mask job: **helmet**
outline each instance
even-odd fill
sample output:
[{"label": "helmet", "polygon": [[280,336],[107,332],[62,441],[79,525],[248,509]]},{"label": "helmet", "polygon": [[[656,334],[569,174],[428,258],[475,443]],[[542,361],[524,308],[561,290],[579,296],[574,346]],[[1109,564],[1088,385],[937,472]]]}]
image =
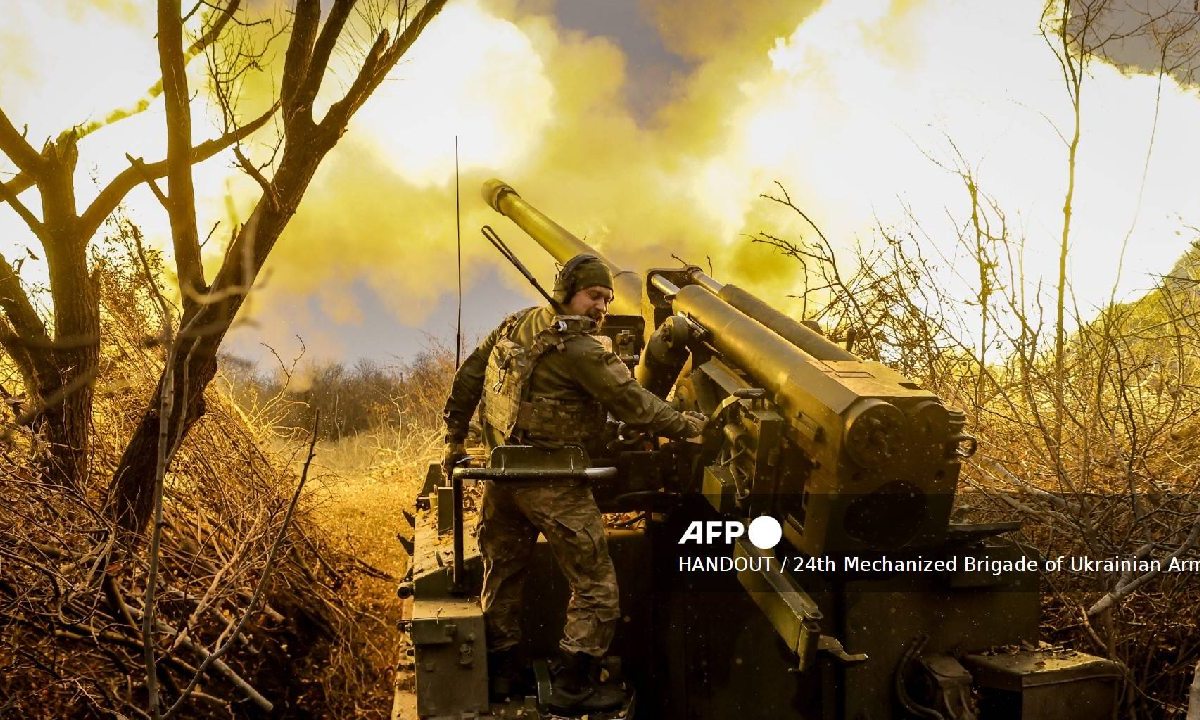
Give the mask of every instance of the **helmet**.
[{"label": "helmet", "polygon": [[578,290],[593,286],[601,286],[613,289],[613,273],[606,263],[594,255],[583,253],[573,257],[565,263],[556,277],[552,297],[560,304],[566,305]]}]

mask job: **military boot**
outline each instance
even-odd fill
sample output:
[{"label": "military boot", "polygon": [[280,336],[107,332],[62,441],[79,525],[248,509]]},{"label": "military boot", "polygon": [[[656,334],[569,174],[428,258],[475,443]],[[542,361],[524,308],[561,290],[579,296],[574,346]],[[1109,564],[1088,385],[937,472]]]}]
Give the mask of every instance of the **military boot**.
[{"label": "military boot", "polygon": [[626,703],[626,695],[620,688],[599,683],[599,659],[585,653],[566,653],[560,651],[560,656],[552,665],[552,692],[548,704],[551,710],[558,713],[572,716],[618,709]]},{"label": "military boot", "polygon": [[487,658],[489,679],[489,701],[496,704],[507,702],[511,697],[522,695],[521,680],[521,669],[517,655],[516,647],[501,650],[488,652]]}]

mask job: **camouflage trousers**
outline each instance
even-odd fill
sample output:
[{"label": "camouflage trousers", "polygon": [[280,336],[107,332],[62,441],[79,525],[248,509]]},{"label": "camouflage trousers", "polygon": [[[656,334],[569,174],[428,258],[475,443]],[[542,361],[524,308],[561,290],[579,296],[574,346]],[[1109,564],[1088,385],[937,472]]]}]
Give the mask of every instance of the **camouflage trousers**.
[{"label": "camouflage trousers", "polygon": [[503,486],[487,481],[484,490],[478,535],[484,570],[481,600],[491,650],[503,650],[517,645],[521,639],[521,610],[523,589],[529,573],[529,565],[538,534],[543,534],[571,589],[560,647],[568,653],[580,652],[602,657],[611,643],[620,614],[616,574],[608,550],[601,516],[588,484]]}]

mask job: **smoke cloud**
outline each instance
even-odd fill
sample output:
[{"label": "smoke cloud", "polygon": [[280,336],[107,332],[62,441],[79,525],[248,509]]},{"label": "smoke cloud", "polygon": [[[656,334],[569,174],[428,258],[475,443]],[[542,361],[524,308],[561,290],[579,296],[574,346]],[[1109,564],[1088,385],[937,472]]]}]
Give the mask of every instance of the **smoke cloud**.
[{"label": "smoke cloud", "polygon": [[[639,11],[681,61],[649,113],[630,107],[630,83],[663,75],[644,68],[655,59],[627,55],[618,40],[563,27],[552,0],[453,0],[352,123],[350,131],[322,168],[267,267],[268,276],[247,311],[258,323],[241,336],[283,343],[297,331],[336,354],[372,354],[320,323],[373,323],[361,335],[386,336],[388,322],[449,337],[445,314],[454,289],[455,136],[458,140],[465,277],[469,292],[494,301],[465,311],[479,330],[537,296],[478,236],[479,225],[492,223],[547,283],[554,269],[548,257],[479,200],[478,187],[489,176],[504,178],[541,209],[625,267],[672,266],[678,254],[797,313],[800,267],[746,237],[763,229],[785,236],[801,231],[791,216],[760,197],[780,182],[839,248],[872,241],[877,227],[921,228],[952,284],[973,275],[954,239],[970,213],[966,190],[954,169],[967,167],[1003,208],[1024,246],[1027,281],[1052,287],[1067,176],[1065,136],[1070,134],[1072,111],[1056,58],[1039,32],[1042,0],[1003,2],[937,0],[864,0],[854,3],[639,0]],[[1144,291],[1186,249],[1192,227],[1199,226],[1200,148],[1187,137],[1200,123],[1200,97],[1168,76],[1125,73],[1097,59],[1085,81],[1070,273],[1081,308]],[[139,94],[154,77],[153,17],[124,3],[50,16],[42,3],[20,2],[16,22],[0,32],[13,69],[0,96],[3,107],[45,135]],[[120,168],[130,146],[149,157],[161,152],[160,114],[105,129],[89,142],[101,178]],[[254,185],[231,176],[229,159],[216,159],[201,169],[203,223],[245,216]],[[104,57],[49,63],[54,47],[90,47],[71,33],[104,39]],[[130,198],[138,220],[166,244],[165,221],[146,193]],[[27,244],[7,207],[0,208],[1,244]],[[219,260],[225,229],[209,244],[210,263]],[[98,86],[90,71],[123,82],[122,87]],[[32,29],[53,25],[53,44]],[[61,80],[77,92],[43,91]]]}]

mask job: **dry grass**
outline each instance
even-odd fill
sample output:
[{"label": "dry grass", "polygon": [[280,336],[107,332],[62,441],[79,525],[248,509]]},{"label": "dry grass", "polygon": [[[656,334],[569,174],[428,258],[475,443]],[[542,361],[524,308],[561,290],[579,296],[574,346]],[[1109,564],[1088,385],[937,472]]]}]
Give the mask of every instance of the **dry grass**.
[{"label": "dry grass", "polygon": [[[403,658],[408,638],[397,628],[406,611],[406,605],[395,596],[396,587],[408,569],[409,558],[397,538],[412,539],[412,529],[401,510],[411,510],[424,478],[424,467],[440,455],[441,431],[399,433],[393,429],[381,429],[338,441],[318,443],[315,480],[310,495],[314,518],[338,549],[371,569],[359,576],[350,589],[370,629],[369,650],[394,668]],[[398,696],[394,717],[415,719],[415,698],[410,694]],[[373,705],[384,699],[390,708],[394,698],[389,694],[384,698],[372,698]],[[409,680],[402,674],[391,679],[404,687]]]},{"label": "dry grass", "polygon": [[395,599],[395,586],[408,570],[408,557],[396,536],[412,539],[412,530],[401,510],[412,511],[415,498],[424,479],[426,465],[440,456],[442,432],[435,430],[401,432],[391,429],[380,429],[340,440],[318,443],[314,479],[309,495],[315,519],[339,549],[388,576],[364,579],[362,587],[379,612],[398,619],[399,604]]}]

